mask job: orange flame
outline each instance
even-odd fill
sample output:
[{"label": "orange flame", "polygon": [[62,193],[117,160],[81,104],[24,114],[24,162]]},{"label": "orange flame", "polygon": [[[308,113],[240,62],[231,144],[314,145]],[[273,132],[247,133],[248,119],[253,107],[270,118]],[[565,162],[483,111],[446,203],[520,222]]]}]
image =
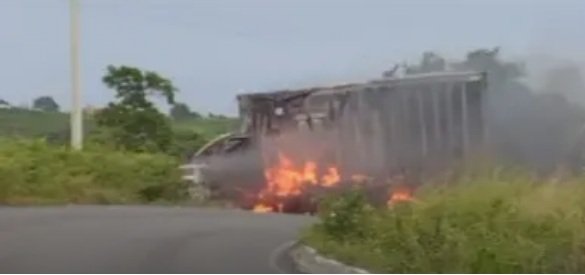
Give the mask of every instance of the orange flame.
[{"label": "orange flame", "polygon": [[[262,190],[260,198],[262,201],[262,196],[266,195],[280,197],[287,197],[300,195],[306,187],[313,185],[328,187],[334,186],[340,182],[341,178],[339,171],[335,166],[329,166],[323,175],[320,175],[317,163],[313,161],[307,161],[297,166],[293,161],[282,153],[278,153],[278,162],[274,165],[265,169],[264,174],[268,185]],[[261,203],[256,206],[260,209],[263,209]],[[279,206],[280,212],[283,206]]]},{"label": "orange flame", "polygon": [[256,205],[255,205],[253,209],[253,212],[260,213],[266,213],[271,212],[273,211],[272,207],[265,205],[261,203]]},{"label": "orange flame", "polygon": [[317,172],[317,164],[314,162],[310,161],[306,163],[305,164],[303,171],[303,180],[312,184],[316,184],[318,183],[316,170]]},{"label": "orange flame", "polygon": [[302,190],[308,185],[319,185],[329,187],[337,184],[340,180],[340,176],[337,168],[333,166],[329,167],[326,174],[320,177],[317,172],[318,170],[318,165],[313,161],[308,161],[299,167],[294,165],[292,161],[282,153],[279,153],[278,162],[275,166],[267,168],[265,172],[265,176],[268,183],[267,190],[271,193],[282,197],[301,194]]},{"label": "orange flame", "polygon": [[[273,165],[266,167],[264,173],[267,184],[259,193],[257,205],[253,209],[254,212],[264,213],[269,212],[282,212],[285,206],[282,199],[291,198],[301,195],[308,187],[317,186],[328,188],[334,187],[341,182],[341,176],[337,167],[332,165],[324,166],[328,168],[321,167],[314,161],[306,161],[299,163],[294,162],[284,154],[279,152],[277,162]],[[388,208],[398,203],[403,202],[416,201],[413,197],[413,190],[409,187],[404,185],[404,180],[401,176],[397,176],[393,181],[398,181],[399,185],[392,189],[389,195],[387,202]],[[353,184],[366,184],[374,178],[362,174],[355,174],[350,177]]]},{"label": "orange flame", "polygon": [[355,174],[351,176],[351,178],[352,182],[357,183],[359,184],[364,183],[368,180],[369,180],[370,177],[367,176],[362,174]]},{"label": "orange flame", "polygon": [[388,206],[391,206],[397,203],[402,202],[413,201],[412,191],[409,188],[405,187],[399,187],[397,188],[391,192],[390,197],[387,203]]},{"label": "orange flame", "polygon": [[337,168],[333,167],[329,167],[328,169],[328,173],[323,176],[322,179],[322,185],[326,187],[330,187],[334,185],[340,181],[340,176],[338,171]]}]

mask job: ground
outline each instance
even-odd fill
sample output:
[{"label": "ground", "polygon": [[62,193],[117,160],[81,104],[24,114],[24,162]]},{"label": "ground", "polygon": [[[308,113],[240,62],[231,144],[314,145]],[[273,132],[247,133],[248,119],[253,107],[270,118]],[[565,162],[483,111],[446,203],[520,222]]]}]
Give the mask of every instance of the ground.
[{"label": "ground", "polygon": [[44,208],[0,208],[0,273],[268,273],[295,272],[285,252],[287,245],[297,238],[300,229],[313,221],[310,217],[296,215],[258,214],[239,210],[205,209],[186,207],[102,206],[71,206]]}]

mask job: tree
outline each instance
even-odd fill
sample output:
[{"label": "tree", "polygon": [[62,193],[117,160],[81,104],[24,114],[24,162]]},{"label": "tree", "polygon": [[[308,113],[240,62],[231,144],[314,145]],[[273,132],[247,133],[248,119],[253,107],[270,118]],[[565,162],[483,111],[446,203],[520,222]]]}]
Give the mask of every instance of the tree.
[{"label": "tree", "polygon": [[213,119],[227,119],[228,117],[224,115],[220,114],[215,114],[211,112],[208,113],[208,118]]},{"label": "tree", "polygon": [[9,108],[10,108],[11,104],[10,106],[10,103],[2,99],[0,99],[0,109]]},{"label": "tree", "polygon": [[199,148],[204,145],[208,140],[197,131],[192,129],[185,128],[183,129],[176,129],[173,134],[173,141],[172,145],[168,151],[167,150],[168,154],[181,159],[186,160],[194,154],[197,150]]},{"label": "tree", "polygon": [[117,147],[133,151],[167,151],[171,145],[173,135],[170,122],[164,114],[159,111],[149,99],[153,96],[163,97],[169,105],[174,103],[174,96],[177,91],[170,80],[150,71],[143,71],[137,68],[125,66],[108,66],[107,74],[103,77],[103,81],[107,87],[116,90],[115,101],[110,103],[95,116],[98,127],[102,127],[112,137],[111,141]]},{"label": "tree", "polygon": [[191,111],[189,107],[184,103],[178,103],[174,104],[170,111],[170,114],[173,119],[178,120],[200,118],[201,116],[199,113]]},{"label": "tree", "polygon": [[49,96],[43,96],[36,98],[33,102],[33,108],[39,110],[47,112],[54,112],[59,111],[59,106],[53,98]]}]

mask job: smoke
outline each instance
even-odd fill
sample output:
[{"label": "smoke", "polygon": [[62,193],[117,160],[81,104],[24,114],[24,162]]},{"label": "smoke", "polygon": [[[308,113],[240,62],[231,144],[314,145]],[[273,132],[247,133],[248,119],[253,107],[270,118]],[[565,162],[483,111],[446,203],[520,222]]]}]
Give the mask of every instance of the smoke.
[{"label": "smoke", "polygon": [[585,66],[585,62],[580,62],[577,60],[571,60],[560,58],[556,58],[549,55],[534,55],[525,61],[527,69],[526,83],[532,88],[535,93],[540,94],[556,94],[564,96],[567,100],[573,103],[585,106],[585,72],[583,69]]},{"label": "smoke", "polygon": [[[356,93],[349,97],[344,113],[332,122],[322,121],[312,121],[293,129],[279,128],[279,135],[250,138],[251,143],[243,150],[228,154],[209,156],[211,185],[225,198],[246,198],[257,195],[265,186],[264,168],[277,163],[279,154],[284,154],[300,167],[307,161],[316,162],[321,170],[332,166],[338,167],[345,180],[356,174],[367,175],[379,179],[387,179],[393,175],[406,173],[410,181],[416,182],[421,170],[441,169],[459,155],[460,148],[454,148],[441,139],[447,134],[427,127],[427,139],[423,151],[422,128],[417,123],[423,115],[426,121],[434,121],[430,97],[419,100],[413,97],[399,98],[391,91],[370,94],[366,97],[359,98]],[[472,120],[473,128],[486,128],[485,139],[493,153],[503,160],[516,165],[529,167],[544,173],[548,173],[563,165],[578,167],[584,162],[580,152],[585,151],[585,134],[582,130],[585,122],[585,86],[581,66],[574,62],[554,62],[541,58],[525,59],[521,62],[500,58],[498,49],[471,51],[464,60],[449,61],[432,54],[425,54],[420,64],[407,68],[411,74],[450,70],[487,72],[488,77],[487,90],[481,104],[483,108],[483,121]],[[440,126],[444,128],[446,124],[441,118]],[[440,105],[444,109],[447,113],[448,105]],[[391,129],[401,129],[398,133]]]},{"label": "smoke", "polygon": [[[245,200],[255,195],[264,187],[265,181],[263,171],[263,165],[260,151],[255,144],[250,144],[230,153],[220,153],[202,158],[198,160],[207,163],[207,168],[205,174],[206,185],[210,188],[213,194],[219,198],[224,199],[229,199],[232,201]],[[240,205],[245,205],[247,201],[239,201]]]},{"label": "smoke", "polygon": [[515,64],[522,65],[523,73],[520,77],[507,79],[503,78],[492,78],[489,84],[486,114],[490,133],[489,138],[494,150],[504,159],[515,165],[527,166],[545,173],[553,171],[562,166],[579,167],[582,163],[579,140],[585,138],[581,131],[585,121],[585,84],[583,80],[583,71],[578,63],[553,57],[549,55],[533,55],[525,58]]}]

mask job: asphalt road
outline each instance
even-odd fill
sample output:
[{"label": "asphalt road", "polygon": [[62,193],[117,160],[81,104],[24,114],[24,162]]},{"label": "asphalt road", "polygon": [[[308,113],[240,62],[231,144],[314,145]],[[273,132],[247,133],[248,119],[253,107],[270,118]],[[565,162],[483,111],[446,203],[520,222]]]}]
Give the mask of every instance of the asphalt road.
[{"label": "asphalt road", "polygon": [[295,272],[285,252],[287,245],[298,236],[299,230],[313,220],[305,216],[262,214],[233,210],[165,207],[84,206],[48,208],[0,208],[0,273],[266,273]]}]

